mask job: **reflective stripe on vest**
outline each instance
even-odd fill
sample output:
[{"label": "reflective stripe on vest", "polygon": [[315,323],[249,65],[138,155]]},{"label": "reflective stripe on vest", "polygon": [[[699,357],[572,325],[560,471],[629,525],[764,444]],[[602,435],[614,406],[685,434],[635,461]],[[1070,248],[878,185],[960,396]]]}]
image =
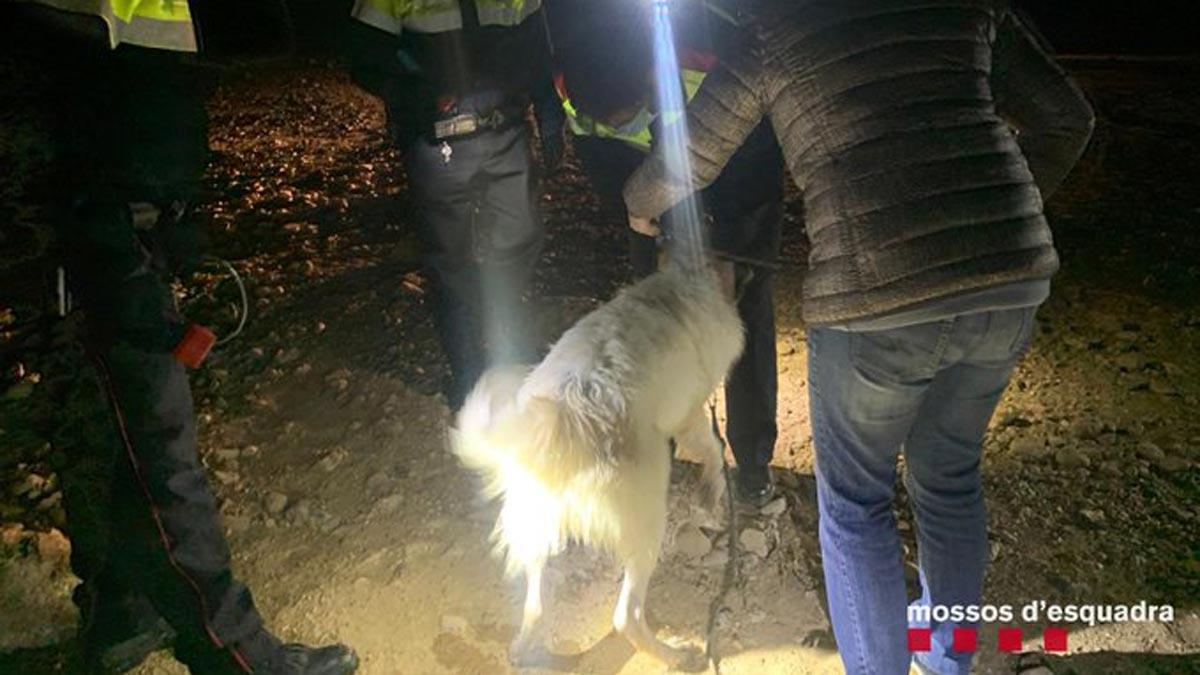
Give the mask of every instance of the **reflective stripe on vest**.
[{"label": "reflective stripe on vest", "polygon": [[109,30],[110,44],[114,48],[121,44],[130,44],[142,47],[175,51],[192,52],[197,51],[196,39],[187,0],[25,0],[64,11],[93,15],[104,20]]},{"label": "reflective stripe on vest", "polygon": [[[555,80],[556,89],[562,102],[563,109],[567,118],[569,128],[576,135],[619,140],[643,151],[650,151],[652,143],[652,135],[649,128],[643,129],[636,134],[625,134],[618,129],[580,113],[575,109],[567,94],[562,76],[558,75]],[[686,98],[689,102],[698,90],[707,73],[703,71],[682,67],[681,72]],[[672,123],[678,119],[678,113],[663,118],[665,123]]]},{"label": "reflective stripe on vest", "polygon": [[[399,36],[404,30],[423,33],[437,33],[463,29],[458,0],[357,0],[351,13],[352,17],[366,24]],[[476,0],[476,11],[481,26],[517,26],[541,7],[541,0]]]}]

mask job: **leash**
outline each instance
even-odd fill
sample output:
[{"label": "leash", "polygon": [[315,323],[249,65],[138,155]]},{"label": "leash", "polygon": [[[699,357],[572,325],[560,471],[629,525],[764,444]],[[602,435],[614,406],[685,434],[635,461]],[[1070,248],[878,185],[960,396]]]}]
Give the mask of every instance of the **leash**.
[{"label": "leash", "polygon": [[[729,253],[717,250],[710,249],[710,254],[719,259],[765,269],[777,272],[786,269],[802,270],[807,268],[807,263],[790,260],[768,260]],[[664,229],[655,238],[656,245],[660,249],[671,244],[675,239]]]},{"label": "leash", "polygon": [[721,447],[722,468],[726,487],[726,498],[729,520],[727,539],[728,558],[725,567],[721,587],[710,603],[706,631],[706,640],[705,655],[711,664],[716,675],[720,675],[720,657],[717,651],[716,619],[729,591],[737,582],[738,566],[737,512],[734,502],[734,488],[728,463],[725,458],[725,450],[727,445],[718,425],[714,398],[710,398],[708,404],[712,430]]}]

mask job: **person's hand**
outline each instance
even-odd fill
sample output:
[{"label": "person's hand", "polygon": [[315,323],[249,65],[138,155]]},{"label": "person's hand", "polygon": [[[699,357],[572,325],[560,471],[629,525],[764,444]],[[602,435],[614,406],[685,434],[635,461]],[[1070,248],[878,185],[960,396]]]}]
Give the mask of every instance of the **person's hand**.
[{"label": "person's hand", "polygon": [[652,237],[658,237],[661,233],[660,228],[649,218],[638,217],[631,214],[629,216],[629,225],[632,230],[641,234]]}]

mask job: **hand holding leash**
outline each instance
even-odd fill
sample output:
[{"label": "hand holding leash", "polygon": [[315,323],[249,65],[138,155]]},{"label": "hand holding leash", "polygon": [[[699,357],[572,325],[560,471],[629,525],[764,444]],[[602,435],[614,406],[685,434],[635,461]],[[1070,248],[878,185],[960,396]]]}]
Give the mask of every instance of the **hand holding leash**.
[{"label": "hand holding leash", "polygon": [[631,229],[641,234],[652,237],[658,237],[661,233],[660,228],[649,218],[638,217],[631,214],[629,216],[629,225]]}]

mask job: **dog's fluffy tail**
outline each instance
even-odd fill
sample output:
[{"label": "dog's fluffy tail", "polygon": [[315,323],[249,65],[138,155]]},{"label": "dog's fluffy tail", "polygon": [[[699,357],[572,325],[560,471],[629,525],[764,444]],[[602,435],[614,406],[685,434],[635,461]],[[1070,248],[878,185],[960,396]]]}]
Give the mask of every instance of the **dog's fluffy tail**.
[{"label": "dog's fluffy tail", "polygon": [[508,571],[514,573],[551,555],[561,548],[567,538],[565,510],[568,506],[565,494],[576,480],[585,479],[591,471],[607,465],[607,446],[612,439],[597,444],[595,423],[556,400],[534,396],[518,402],[519,383],[501,373],[490,373],[482,379],[465,403],[459,415],[457,428],[450,431],[452,450],[465,466],[479,473],[484,481],[483,491],[486,498],[505,497],[495,534],[498,547],[506,556]]}]

